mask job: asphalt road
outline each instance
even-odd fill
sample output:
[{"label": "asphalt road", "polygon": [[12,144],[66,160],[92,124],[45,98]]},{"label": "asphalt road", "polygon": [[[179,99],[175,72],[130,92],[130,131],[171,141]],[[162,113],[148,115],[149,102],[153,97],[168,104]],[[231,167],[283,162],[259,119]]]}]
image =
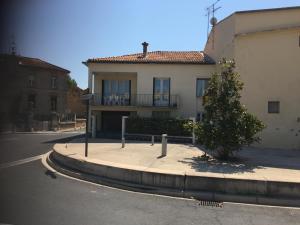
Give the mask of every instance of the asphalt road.
[{"label": "asphalt road", "polygon": [[[48,171],[42,164],[39,158],[31,158],[48,152],[57,138],[63,138],[71,134],[49,135],[34,134],[12,135],[7,134],[0,136],[0,224],[25,225],[57,225],[61,224],[84,225],[108,224],[131,225],[142,225],[147,224],[151,225],[162,224],[179,225],[190,224],[231,225],[240,224],[251,225],[255,224],[264,225],[300,224],[300,209],[225,203],[222,208],[200,205],[199,201],[164,197],[130,192],[92,184],[68,178]],[[28,158],[17,165],[11,162]]]}]

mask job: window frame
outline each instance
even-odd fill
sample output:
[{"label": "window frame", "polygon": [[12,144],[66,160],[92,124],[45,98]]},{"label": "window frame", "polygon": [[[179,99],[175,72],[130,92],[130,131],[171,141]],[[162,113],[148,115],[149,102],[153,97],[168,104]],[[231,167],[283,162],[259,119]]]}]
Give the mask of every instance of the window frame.
[{"label": "window frame", "polygon": [[[196,96],[197,98],[202,97],[204,96],[205,92],[208,87],[208,81],[209,83],[210,78],[197,78],[196,81]],[[202,84],[202,87],[201,87],[203,91],[201,92],[203,93],[198,95],[198,81],[204,81]],[[206,84],[205,86],[205,80],[207,83],[206,82],[207,86]]]},{"label": "window frame", "polygon": [[[50,111],[56,112],[57,110],[58,101],[58,97],[54,95],[50,96]],[[53,101],[51,100],[55,99],[55,109],[53,109]]]},{"label": "window frame", "polygon": [[[268,114],[279,114],[280,112],[280,101],[268,101],[268,106],[267,111],[268,109]],[[269,109],[271,109],[271,105],[270,104],[278,104],[275,106],[273,105],[273,107],[278,107],[274,110],[274,108],[271,110]]]},{"label": "window frame", "polygon": [[35,77],[32,75],[31,74],[28,78],[28,87],[34,87],[35,85]]},{"label": "window frame", "polygon": [[198,111],[196,115],[196,121],[198,122],[202,122],[204,118],[205,114],[203,111]]},{"label": "window frame", "polygon": [[[35,109],[36,107],[36,96],[38,96],[34,93],[30,93],[29,95],[28,93],[27,100],[29,109],[31,107],[30,103],[32,102],[32,109]],[[32,100],[34,101],[31,101]]]},{"label": "window frame", "polygon": [[[152,102],[153,106],[168,106],[170,105],[171,93],[171,77],[153,77],[153,85]],[[167,81],[168,87],[167,91],[165,93],[164,86],[165,82],[163,81]],[[155,81],[159,81],[159,90],[157,86],[158,83]]]},{"label": "window frame", "polygon": [[57,89],[57,80],[58,80],[57,76],[51,76],[51,88],[53,89]]}]

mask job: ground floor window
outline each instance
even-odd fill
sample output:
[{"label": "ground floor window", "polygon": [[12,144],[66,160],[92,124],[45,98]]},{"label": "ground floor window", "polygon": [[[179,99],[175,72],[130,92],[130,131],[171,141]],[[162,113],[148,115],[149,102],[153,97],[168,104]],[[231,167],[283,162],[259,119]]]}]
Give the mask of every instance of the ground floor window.
[{"label": "ground floor window", "polygon": [[204,117],[204,113],[202,112],[198,112],[196,117],[196,121],[199,122],[203,121]]},{"label": "ground floor window", "polygon": [[196,96],[199,97],[200,97],[204,96],[205,92],[205,91],[207,88],[208,87],[209,79],[205,78],[206,79],[199,78],[197,79],[196,88]]},{"label": "ground floor window", "polygon": [[28,97],[28,105],[29,109],[33,109],[36,108],[36,95],[34,94],[29,94]]},{"label": "ground floor window", "polygon": [[51,96],[50,101],[51,111],[57,111],[57,96]]}]

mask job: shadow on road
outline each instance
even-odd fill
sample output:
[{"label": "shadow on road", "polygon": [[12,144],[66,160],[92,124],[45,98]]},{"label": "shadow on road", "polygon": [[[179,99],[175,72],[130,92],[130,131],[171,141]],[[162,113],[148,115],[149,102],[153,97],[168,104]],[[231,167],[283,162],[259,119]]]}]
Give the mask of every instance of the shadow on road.
[{"label": "shadow on road", "polygon": [[69,142],[75,139],[80,139],[85,136],[83,135],[85,134],[80,134],[76,135],[68,137],[60,138],[47,141],[43,142],[44,143],[48,144],[49,142],[49,144],[54,143],[64,143]]},{"label": "shadow on road", "polygon": [[48,169],[45,173],[45,175],[49,176],[53,179],[56,179],[57,177],[55,173],[56,172],[53,172],[49,170]]}]

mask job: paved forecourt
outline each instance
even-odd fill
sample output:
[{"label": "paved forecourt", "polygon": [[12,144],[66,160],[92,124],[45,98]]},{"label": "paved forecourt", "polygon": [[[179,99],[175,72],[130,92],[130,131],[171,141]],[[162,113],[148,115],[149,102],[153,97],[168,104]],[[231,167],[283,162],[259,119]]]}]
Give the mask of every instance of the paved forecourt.
[{"label": "paved forecourt", "polygon": [[[123,186],[134,187],[151,192],[187,197],[193,196],[213,200],[228,200],[240,202],[288,205],[300,205],[300,170],[297,168],[292,168],[276,166],[265,166],[264,163],[257,164],[253,158],[241,156],[240,162],[232,162],[204,161],[199,157],[204,153],[201,149],[195,146],[188,144],[178,144],[168,143],[167,150],[167,156],[161,156],[161,143],[154,144],[142,142],[134,142],[126,143],[125,149],[121,147],[121,143],[115,140],[95,139],[89,143],[88,157],[84,157],[84,152],[85,148],[84,143],[55,144],[54,151],[49,159],[50,164],[71,169],[76,170],[76,174],[80,173],[80,178],[87,179],[87,175],[94,175],[92,180],[101,183],[100,179],[108,179],[113,183],[122,183]],[[256,150],[252,153],[257,155],[257,151],[261,151],[262,155],[264,150]]]}]

